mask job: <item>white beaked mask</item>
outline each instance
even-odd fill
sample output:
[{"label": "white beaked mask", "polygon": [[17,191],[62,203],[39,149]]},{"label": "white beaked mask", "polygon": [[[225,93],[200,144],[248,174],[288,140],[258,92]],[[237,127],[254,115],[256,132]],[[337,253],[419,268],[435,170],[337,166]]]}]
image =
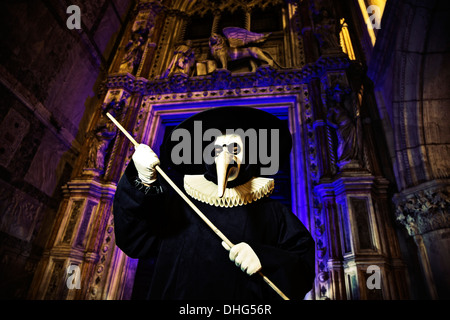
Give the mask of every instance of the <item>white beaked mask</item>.
[{"label": "white beaked mask", "polygon": [[214,143],[215,160],[216,168],[218,192],[218,197],[222,197],[225,191],[228,182],[234,180],[238,177],[243,159],[244,149],[243,142],[241,136],[236,134],[226,134],[217,137]]}]

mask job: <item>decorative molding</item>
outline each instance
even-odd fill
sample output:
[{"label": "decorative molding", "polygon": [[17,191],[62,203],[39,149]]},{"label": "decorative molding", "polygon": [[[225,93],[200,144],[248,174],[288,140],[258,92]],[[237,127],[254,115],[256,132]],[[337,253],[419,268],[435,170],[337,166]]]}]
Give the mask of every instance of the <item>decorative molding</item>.
[{"label": "decorative molding", "polygon": [[140,1],[137,7],[138,12],[139,11],[150,10],[150,11],[159,12],[165,8],[161,3],[161,1],[159,0],[146,0],[148,1],[142,0],[144,1]]},{"label": "decorative molding", "polygon": [[327,267],[327,263],[329,259],[329,254],[327,246],[328,245],[327,236],[326,224],[324,214],[325,214],[323,204],[316,195],[313,200],[314,237],[316,245],[316,263],[317,281],[316,296],[320,298],[326,300],[330,298],[330,291],[329,293],[330,285],[330,278],[329,271]]},{"label": "decorative molding", "polygon": [[124,74],[113,74],[107,77],[106,88],[121,88],[134,93],[139,93],[143,95],[159,95],[179,93],[206,92],[214,90],[231,90],[238,92],[244,89],[250,89],[260,87],[271,87],[275,90],[282,88],[288,89],[289,86],[301,85],[309,82],[311,78],[320,77],[324,72],[332,70],[345,69],[352,63],[347,57],[341,56],[320,57],[316,62],[306,65],[300,69],[275,69],[267,65],[262,65],[254,72],[233,74],[229,71],[220,69],[207,76],[188,77],[184,75],[175,75],[166,79],[154,79],[150,80],[143,78],[137,78],[128,73]]},{"label": "decorative molding", "polygon": [[89,178],[77,178],[70,181],[63,187],[63,191],[67,197],[71,197],[76,196],[84,197],[88,195],[92,197],[97,198],[113,199],[115,193],[116,187],[116,183],[110,182],[105,183],[100,181],[95,178]]},{"label": "decorative molding", "polygon": [[[264,9],[270,5],[279,5],[285,3],[290,3],[295,1],[279,0],[255,1],[227,0],[219,1],[201,0],[196,1],[192,1],[190,5],[185,9],[190,15],[197,14],[203,17],[207,12],[212,11],[212,12],[217,11],[222,12],[229,11],[232,13],[239,9],[245,11],[257,7]],[[181,1],[177,1],[172,4],[172,8],[177,8],[182,7]]]}]

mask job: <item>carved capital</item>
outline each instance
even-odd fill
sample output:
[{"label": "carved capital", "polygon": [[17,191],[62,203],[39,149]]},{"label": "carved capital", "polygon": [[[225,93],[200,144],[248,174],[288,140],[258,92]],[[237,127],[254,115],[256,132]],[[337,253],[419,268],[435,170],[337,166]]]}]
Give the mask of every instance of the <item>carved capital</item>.
[{"label": "carved capital", "polygon": [[440,229],[446,228],[450,228],[450,201],[449,192],[446,190],[429,190],[419,191],[403,198],[399,197],[393,199],[396,206],[396,220],[407,229],[409,235],[413,236]]}]

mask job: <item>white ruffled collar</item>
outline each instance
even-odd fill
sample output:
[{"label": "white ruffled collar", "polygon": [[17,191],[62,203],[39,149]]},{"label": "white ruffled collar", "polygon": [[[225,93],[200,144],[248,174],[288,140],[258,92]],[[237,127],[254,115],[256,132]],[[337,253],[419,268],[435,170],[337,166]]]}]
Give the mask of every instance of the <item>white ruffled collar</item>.
[{"label": "white ruffled collar", "polygon": [[223,197],[219,198],[217,195],[217,185],[207,179],[202,175],[184,175],[184,187],[186,192],[195,199],[208,204],[219,207],[227,207],[242,206],[257,200],[271,193],[274,188],[274,180],[269,178],[256,177],[241,185],[233,188],[226,188]]}]

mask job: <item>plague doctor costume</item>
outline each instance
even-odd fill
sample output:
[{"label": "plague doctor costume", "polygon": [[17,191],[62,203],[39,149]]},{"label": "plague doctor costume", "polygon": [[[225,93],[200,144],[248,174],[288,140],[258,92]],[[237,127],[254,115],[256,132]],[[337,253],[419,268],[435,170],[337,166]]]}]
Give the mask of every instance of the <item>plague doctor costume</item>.
[{"label": "plague doctor costume", "polygon": [[[194,134],[196,120],[201,122],[203,132],[212,127],[226,133],[226,129],[254,129],[259,133],[260,129],[277,130],[279,141],[267,141],[268,144],[277,143],[280,161],[288,161],[291,148],[291,135],[285,124],[276,117],[264,111],[248,107],[220,107],[206,110],[192,116],[178,125],[164,141],[160,150],[160,159],[146,144],[139,145],[118,184],[113,207],[116,243],[123,252],[133,258],[155,258],[154,270],[147,299],[169,299],[173,300],[190,299],[281,299],[256,272],[261,271],[291,299],[303,299],[306,293],[312,289],[314,277],[314,242],[309,232],[296,216],[285,205],[269,197],[274,187],[274,179],[258,175],[263,164],[258,161],[254,163],[243,158],[250,146],[239,134],[223,134],[214,141],[201,141],[203,149],[214,142],[212,162],[174,164],[171,153],[179,141],[170,138],[178,128]],[[159,176],[154,169],[157,164],[172,172],[173,178],[205,216],[235,245],[230,249]],[[199,150],[191,140],[192,152]]]}]

